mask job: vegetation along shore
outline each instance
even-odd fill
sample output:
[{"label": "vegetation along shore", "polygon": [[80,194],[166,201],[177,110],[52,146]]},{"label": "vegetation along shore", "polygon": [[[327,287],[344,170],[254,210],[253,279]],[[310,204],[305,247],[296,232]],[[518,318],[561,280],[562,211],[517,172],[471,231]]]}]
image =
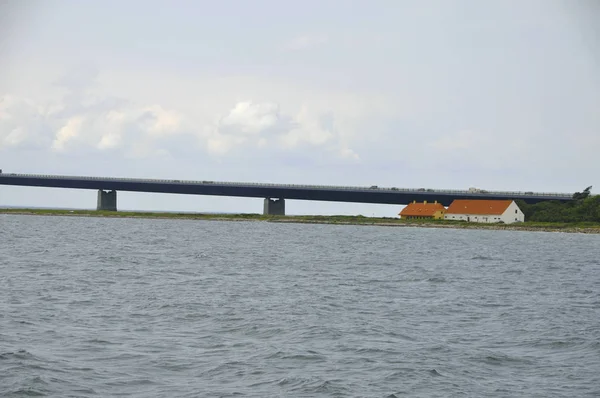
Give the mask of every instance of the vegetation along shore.
[{"label": "vegetation along shore", "polygon": [[503,224],[492,224],[470,223],[462,221],[436,220],[404,220],[397,218],[334,215],[330,216],[307,215],[291,216],[269,216],[258,214],[226,214],[192,213],[145,212],[137,211],[121,211],[117,212],[88,210],[23,209],[16,208],[0,209],[0,214],[11,214],[49,216],[109,217],[114,218],[144,218],[196,220],[237,221],[254,221],[323,224],[354,225],[369,225],[407,227],[446,228],[461,229],[475,229],[558,232],[583,233],[600,233],[600,221],[572,221],[568,222],[558,221],[553,222],[539,221],[528,221],[521,223],[507,225]]}]

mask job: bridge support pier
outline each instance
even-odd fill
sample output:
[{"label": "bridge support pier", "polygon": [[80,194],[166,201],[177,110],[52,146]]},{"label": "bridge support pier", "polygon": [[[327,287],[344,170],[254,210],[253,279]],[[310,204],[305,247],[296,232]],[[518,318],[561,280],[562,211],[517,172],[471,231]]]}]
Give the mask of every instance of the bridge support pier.
[{"label": "bridge support pier", "polygon": [[108,191],[98,190],[97,209],[99,211],[117,211],[117,190]]},{"label": "bridge support pier", "polygon": [[285,203],[284,198],[278,199],[264,198],[264,206],[263,215],[285,215]]}]

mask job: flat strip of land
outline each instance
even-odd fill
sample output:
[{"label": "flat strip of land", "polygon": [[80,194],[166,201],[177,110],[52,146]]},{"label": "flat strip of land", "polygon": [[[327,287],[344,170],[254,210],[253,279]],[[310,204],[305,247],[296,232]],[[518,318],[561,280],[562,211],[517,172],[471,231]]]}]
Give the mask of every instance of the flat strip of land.
[{"label": "flat strip of land", "polygon": [[112,212],[110,211],[78,210],[27,209],[6,208],[8,209],[0,209],[0,214],[34,215],[41,216],[65,216],[88,217],[171,219],[225,221],[259,221],[268,222],[322,224],[387,226],[406,227],[470,229],[561,232],[574,233],[589,233],[600,234],[600,223],[583,222],[579,223],[557,223],[529,222],[510,224],[493,224],[469,223],[462,221],[436,220],[405,220],[396,218],[335,215],[329,216],[308,215],[288,216],[269,216],[258,214],[227,214],[193,213],[125,211]]}]

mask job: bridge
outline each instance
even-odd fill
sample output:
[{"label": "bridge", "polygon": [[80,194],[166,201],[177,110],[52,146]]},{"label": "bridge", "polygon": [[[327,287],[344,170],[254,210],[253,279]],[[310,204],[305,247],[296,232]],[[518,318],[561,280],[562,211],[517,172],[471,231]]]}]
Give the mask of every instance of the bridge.
[{"label": "bridge", "polygon": [[536,203],[549,200],[568,201],[572,200],[572,193],[552,193],[474,190],[447,190],[439,189],[383,187],[374,186],[365,187],[279,184],[259,183],[176,180],[123,178],[2,173],[0,170],[0,185],[98,190],[97,210],[117,211],[117,191],[145,192],[240,197],[264,198],[263,214],[274,215],[285,215],[285,199],[403,205],[416,201],[438,202],[448,207],[454,199],[498,199],[523,200],[528,203]]}]

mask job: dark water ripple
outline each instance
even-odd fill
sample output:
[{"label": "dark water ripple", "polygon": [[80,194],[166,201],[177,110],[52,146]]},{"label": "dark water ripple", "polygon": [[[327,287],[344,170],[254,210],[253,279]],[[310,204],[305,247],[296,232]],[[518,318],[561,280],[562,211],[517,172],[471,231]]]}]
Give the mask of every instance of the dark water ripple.
[{"label": "dark water ripple", "polygon": [[0,396],[94,397],[98,396],[157,397],[291,396],[295,397],[600,396],[600,236],[526,232],[453,230],[195,221],[94,219],[0,215]]}]

